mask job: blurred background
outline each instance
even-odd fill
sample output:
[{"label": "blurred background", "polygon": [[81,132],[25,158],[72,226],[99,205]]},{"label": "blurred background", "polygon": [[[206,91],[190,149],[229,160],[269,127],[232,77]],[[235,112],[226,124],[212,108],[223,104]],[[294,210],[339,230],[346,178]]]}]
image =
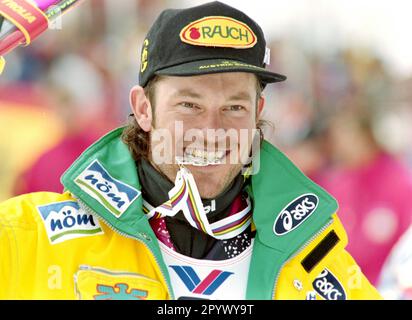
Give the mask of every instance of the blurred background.
[{"label": "blurred background", "polygon": [[[322,0],[264,1],[229,0],[224,2],[244,11],[260,24],[264,31],[271,51],[270,69],[288,76],[287,82],[267,86],[264,92],[267,100],[263,117],[272,124],[265,128],[265,137],[287,154],[301,170],[335,196],[340,204],[339,215],[349,235],[350,242],[348,248],[372,283],[378,284],[382,266],[390,251],[412,221],[408,201],[412,193],[412,43],[410,39],[412,27],[412,2],[407,0],[380,1],[366,0]],[[102,134],[124,124],[129,113],[129,90],[137,82],[140,59],[140,48],[149,27],[164,8],[180,8],[207,2],[183,0],[87,0],[62,18],[58,27],[46,32],[28,47],[16,49],[6,56],[7,65],[0,79],[0,201],[22,193],[37,191],[63,191],[58,178],[81,152]]]}]

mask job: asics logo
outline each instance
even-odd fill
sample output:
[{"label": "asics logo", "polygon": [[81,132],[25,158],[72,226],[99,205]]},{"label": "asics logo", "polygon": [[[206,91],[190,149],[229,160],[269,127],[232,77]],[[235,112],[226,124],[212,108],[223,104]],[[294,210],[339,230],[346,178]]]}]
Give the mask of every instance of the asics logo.
[{"label": "asics logo", "polygon": [[322,297],[327,300],[346,300],[346,293],[342,285],[337,279],[329,270],[325,268],[317,278],[313,281],[313,286],[316,292]]},{"label": "asics logo", "polygon": [[304,194],[291,202],[284,208],[278,216],[274,223],[273,230],[276,235],[283,235],[295,229],[315,211],[317,207],[319,200],[317,196],[313,194]]}]

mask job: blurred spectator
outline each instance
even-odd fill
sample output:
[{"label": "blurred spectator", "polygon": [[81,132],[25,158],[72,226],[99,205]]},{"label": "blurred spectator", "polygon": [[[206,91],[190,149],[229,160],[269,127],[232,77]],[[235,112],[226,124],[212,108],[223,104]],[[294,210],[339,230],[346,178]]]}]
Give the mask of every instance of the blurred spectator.
[{"label": "blurred spectator", "polygon": [[13,195],[12,191],[16,178],[22,171],[28,167],[44,152],[52,147],[61,140],[63,134],[60,120],[47,104],[45,101],[47,96],[44,91],[37,87],[21,84],[0,87],[0,187],[0,201],[8,199]]},{"label": "blurred spectator", "polygon": [[329,146],[334,166],[323,172],[318,181],[321,185],[337,198],[340,206],[339,211],[341,219],[348,233],[349,239],[348,251],[354,256],[365,274],[372,283],[376,282],[383,263],[394,244],[408,227],[411,221],[411,213],[408,205],[412,191],[412,177],[410,171],[400,160],[383,150],[377,142],[373,134],[371,118],[368,114],[345,110],[336,114],[330,122],[328,129]]},{"label": "blurred spectator", "polygon": [[[97,71],[87,60],[72,54],[62,56],[54,61],[49,72],[48,87],[51,93],[49,98],[52,102],[61,121],[64,125],[64,137],[58,144],[40,156],[34,164],[25,170],[17,180],[14,190],[14,194],[20,194],[40,191],[63,192],[59,177],[85,149],[100,136],[109,124],[105,123],[103,116],[104,100],[100,93],[104,91],[101,77]],[[82,82],[77,78],[81,73]]]},{"label": "blurred spectator", "polygon": [[33,192],[44,191],[57,192],[61,193],[63,189],[59,179],[62,174],[85,149],[98,138],[95,135],[85,134],[85,132],[79,132],[81,133],[69,134],[56,146],[42,154],[33,165],[28,168],[22,175],[18,177],[13,191],[14,195],[23,194]]},{"label": "blurred spectator", "polygon": [[311,179],[318,183],[322,178],[324,171],[327,171],[330,165],[331,160],[328,151],[328,146],[325,137],[324,119],[319,116],[313,123],[309,123],[310,129],[303,138],[297,142],[292,146],[284,148],[285,152],[298,168],[299,168]]}]

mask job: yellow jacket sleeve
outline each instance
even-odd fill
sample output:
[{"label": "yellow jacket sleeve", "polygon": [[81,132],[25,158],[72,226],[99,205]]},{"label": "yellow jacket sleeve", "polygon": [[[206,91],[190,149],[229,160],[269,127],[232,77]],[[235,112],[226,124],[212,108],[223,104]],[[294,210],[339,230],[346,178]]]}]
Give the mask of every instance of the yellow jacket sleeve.
[{"label": "yellow jacket sleeve", "polygon": [[13,288],[13,286],[16,282],[16,273],[18,269],[16,255],[16,240],[13,235],[13,231],[11,227],[0,213],[0,300],[13,298],[13,292],[17,292]]},{"label": "yellow jacket sleeve", "polygon": [[357,264],[350,254],[344,249],[334,255],[334,259],[329,262],[325,267],[342,282],[348,298],[352,300],[380,300],[383,298],[362,272],[361,268]]}]

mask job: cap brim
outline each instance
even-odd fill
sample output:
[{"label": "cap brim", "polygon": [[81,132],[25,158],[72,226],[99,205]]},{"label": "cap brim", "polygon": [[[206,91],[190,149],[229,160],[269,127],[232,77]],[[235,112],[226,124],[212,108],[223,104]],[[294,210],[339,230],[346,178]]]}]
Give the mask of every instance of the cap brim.
[{"label": "cap brim", "polygon": [[235,60],[221,59],[208,59],[206,60],[202,60],[185,63],[169,67],[157,71],[154,73],[158,75],[181,76],[192,76],[206,74],[229,72],[243,72],[254,73],[260,78],[262,82],[267,83],[281,82],[287,79],[287,77],[283,75],[271,72],[263,68],[241,62]]}]

